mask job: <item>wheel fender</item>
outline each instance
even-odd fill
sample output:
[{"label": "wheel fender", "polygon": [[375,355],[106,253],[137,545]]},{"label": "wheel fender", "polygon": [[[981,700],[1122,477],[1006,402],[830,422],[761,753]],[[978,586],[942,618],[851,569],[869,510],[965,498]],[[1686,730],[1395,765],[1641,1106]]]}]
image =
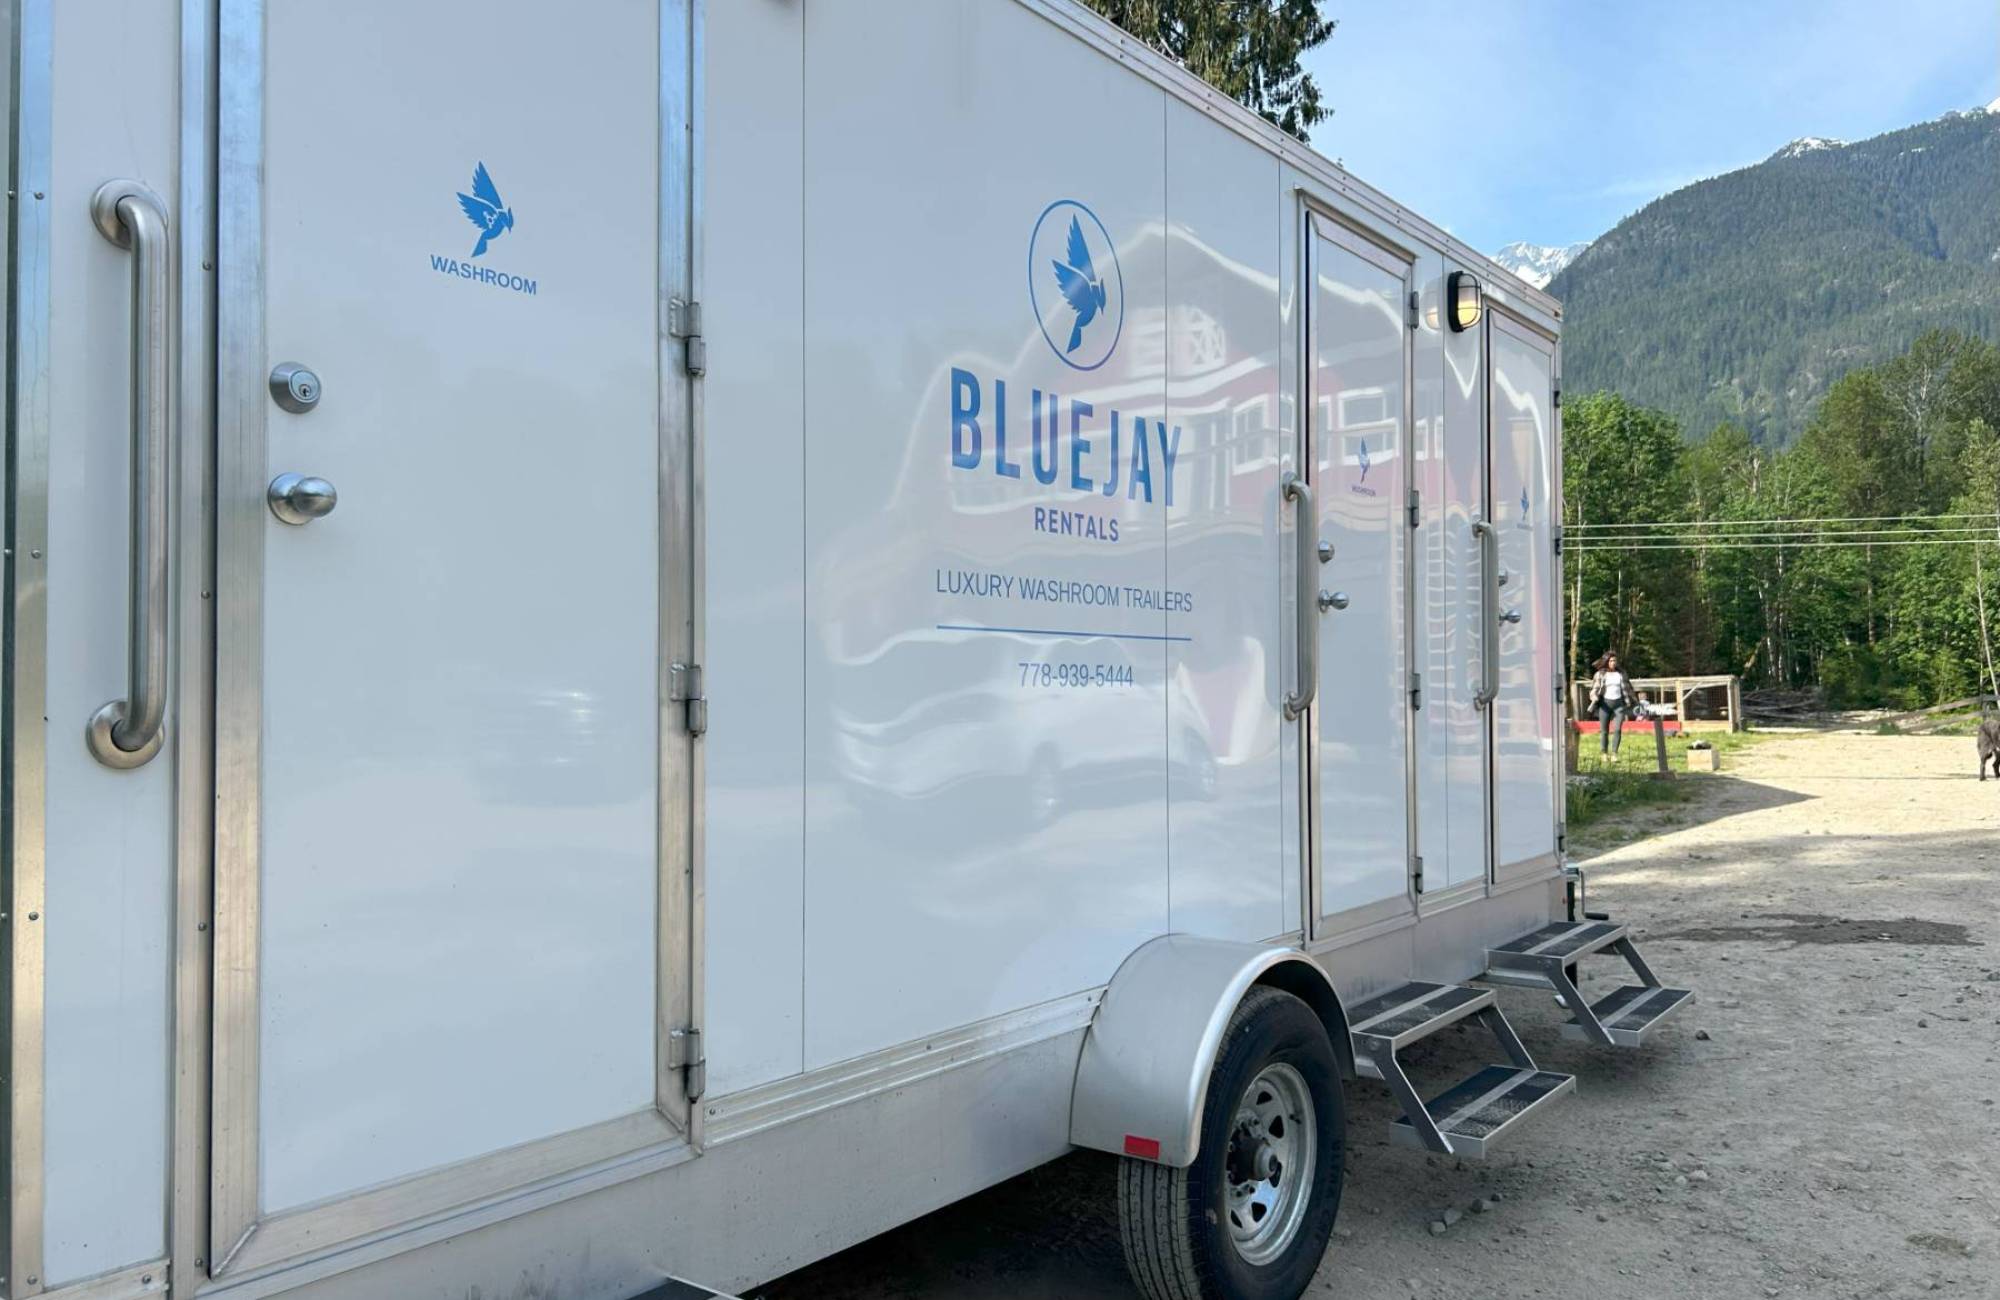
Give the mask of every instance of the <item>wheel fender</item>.
[{"label": "wheel fender", "polygon": [[1137,948],[1115,972],[1084,1040],[1073,1090],[1070,1138],[1076,1146],[1148,1159],[1174,1167],[1186,1167],[1196,1159],[1209,1079],[1231,1016],[1249,988],[1263,983],[1297,995],[1323,1019],[1343,1070],[1352,1072],[1351,1048],[1344,1011],[1324,970],[1300,949],[1281,945],[1208,939],[1176,934],[1159,937]]}]

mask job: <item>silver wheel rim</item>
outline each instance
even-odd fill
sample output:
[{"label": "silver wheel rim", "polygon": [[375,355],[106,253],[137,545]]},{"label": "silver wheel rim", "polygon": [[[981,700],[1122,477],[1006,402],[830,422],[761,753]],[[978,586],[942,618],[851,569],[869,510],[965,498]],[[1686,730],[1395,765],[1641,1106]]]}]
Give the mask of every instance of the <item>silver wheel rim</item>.
[{"label": "silver wheel rim", "polygon": [[1317,1153],[1316,1117],[1311,1094],[1301,1073],[1291,1065],[1275,1062],[1259,1072],[1239,1098],[1233,1119],[1225,1165],[1225,1192],[1230,1235],[1239,1256],[1251,1265],[1264,1265],[1284,1253],[1296,1238],[1311,1197]]}]

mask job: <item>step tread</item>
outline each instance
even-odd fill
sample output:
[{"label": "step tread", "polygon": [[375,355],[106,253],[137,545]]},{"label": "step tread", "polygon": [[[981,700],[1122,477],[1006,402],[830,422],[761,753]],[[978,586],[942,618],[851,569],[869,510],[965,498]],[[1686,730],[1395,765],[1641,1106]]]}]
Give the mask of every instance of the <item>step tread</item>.
[{"label": "step tread", "polygon": [[[1658,986],[1626,985],[1614,990],[1591,1004],[1591,1013],[1620,1045],[1635,1045],[1666,1019],[1694,1001],[1694,992],[1688,989]],[[1581,1036],[1581,1025],[1573,1015],[1564,1027],[1566,1036]]]},{"label": "step tread", "polygon": [[[1489,1065],[1426,1103],[1426,1109],[1441,1132],[1456,1145],[1463,1141],[1483,1145],[1532,1111],[1574,1089],[1574,1076],[1550,1071],[1518,1068],[1510,1065]],[[1408,1117],[1399,1117],[1394,1124],[1413,1131]]]},{"label": "step tread", "polygon": [[1460,985],[1413,981],[1362,1002],[1349,1011],[1350,1031],[1357,1036],[1393,1040],[1402,1039],[1437,1022],[1451,1023],[1475,1012],[1493,1001],[1492,991]]},{"label": "step tread", "polygon": [[1620,923],[1587,921],[1574,923],[1559,922],[1548,925],[1488,950],[1489,964],[1513,964],[1519,962],[1567,961],[1607,947],[1626,936],[1626,927]]}]

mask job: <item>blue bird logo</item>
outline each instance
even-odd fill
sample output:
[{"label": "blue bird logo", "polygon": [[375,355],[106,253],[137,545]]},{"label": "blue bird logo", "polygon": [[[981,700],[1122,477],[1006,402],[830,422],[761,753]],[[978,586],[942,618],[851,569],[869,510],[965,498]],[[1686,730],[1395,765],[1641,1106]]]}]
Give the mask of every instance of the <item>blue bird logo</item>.
[{"label": "blue bird logo", "polygon": [[462,210],[469,221],[481,231],[471,255],[477,259],[487,251],[489,243],[514,226],[515,218],[511,209],[505,205],[482,161],[476,164],[470,195],[460,191],[457,197]]},{"label": "blue bird logo", "polygon": [[1083,331],[1106,306],[1106,290],[1103,282],[1094,269],[1078,219],[1072,215],[1067,241],[1067,261],[1052,261],[1054,274],[1063,296],[1075,313],[1075,319],[1065,351],[1074,352],[1081,345]]},{"label": "blue bird logo", "polygon": [[1370,458],[1366,441],[1362,439],[1359,444],[1357,457],[1361,472],[1359,481],[1365,483],[1371,464]]}]

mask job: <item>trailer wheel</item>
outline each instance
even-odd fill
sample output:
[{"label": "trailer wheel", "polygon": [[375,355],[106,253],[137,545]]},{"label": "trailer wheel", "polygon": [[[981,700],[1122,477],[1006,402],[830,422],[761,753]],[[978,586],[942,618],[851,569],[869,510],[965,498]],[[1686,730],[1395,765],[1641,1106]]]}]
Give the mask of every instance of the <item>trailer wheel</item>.
[{"label": "trailer wheel", "polygon": [[1293,1300],[1305,1290],[1325,1253],[1343,1185],[1345,1118],[1336,1059],[1323,1024],[1302,1000],[1274,988],[1256,987],[1241,1001],[1228,1026],[1209,1084],[1196,1161],[1184,1170],[1126,1156],[1121,1163],[1119,1189],[1121,1230],[1128,1268],[1139,1289],[1150,1300]]}]

